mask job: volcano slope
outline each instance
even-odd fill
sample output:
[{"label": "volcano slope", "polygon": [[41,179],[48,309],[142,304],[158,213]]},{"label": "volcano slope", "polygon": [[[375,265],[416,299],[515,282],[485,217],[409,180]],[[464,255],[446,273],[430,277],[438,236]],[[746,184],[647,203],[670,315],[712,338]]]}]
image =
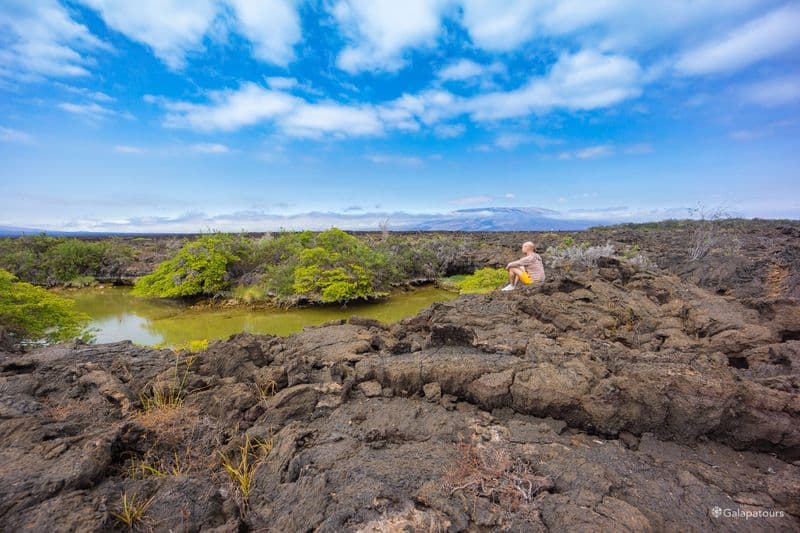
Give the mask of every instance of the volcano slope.
[{"label": "volcano slope", "polygon": [[240,334],[193,355],[118,343],[106,345],[62,345],[0,358],[0,530],[83,531],[134,529],[164,531],[707,531],[800,530],[800,310],[796,300],[764,299],[739,300],[716,295],[660,271],[641,270],[613,258],[603,258],[591,272],[553,272],[545,283],[531,290],[468,296],[430,307],[417,316],[390,326],[360,318],[313,328],[287,338]]}]

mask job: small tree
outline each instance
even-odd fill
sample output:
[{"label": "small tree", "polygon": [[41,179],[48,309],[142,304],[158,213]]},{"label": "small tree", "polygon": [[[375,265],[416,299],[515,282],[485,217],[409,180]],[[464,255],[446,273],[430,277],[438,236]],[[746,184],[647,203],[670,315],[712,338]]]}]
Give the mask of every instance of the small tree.
[{"label": "small tree", "polygon": [[333,228],[317,235],[314,247],[303,250],[299,257],[299,264],[294,270],[294,278],[293,289],[295,293],[307,295],[325,302],[334,302],[345,301],[374,295],[380,274],[386,270],[387,259],[384,254],[372,250],[358,239],[337,228]]},{"label": "small tree", "polygon": [[27,283],[19,281],[13,274],[0,269],[0,324],[6,328],[16,340],[21,342],[44,341],[49,343],[69,340],[79,337],[87,340],[89,335],[85,327],[90,319],[88,315],[75,310],[73,301]]},{"label": "small tree", "polygon": [[137,280],[133,292],[138,295],[166,298],[174,298],[217,294],[229,288],[229,271],[240,258],[236,251],[237,237],[219,233],[211,233],[186,244],[180,249],[175,257],[161,263],[154,272]]}]

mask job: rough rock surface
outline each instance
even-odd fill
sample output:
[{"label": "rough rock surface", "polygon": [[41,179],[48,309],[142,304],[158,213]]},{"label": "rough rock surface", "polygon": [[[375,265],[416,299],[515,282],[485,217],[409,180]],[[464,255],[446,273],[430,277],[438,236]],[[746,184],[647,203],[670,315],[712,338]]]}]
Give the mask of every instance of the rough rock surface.
[{"label": "rough rock surface", "polygon": [[[0,530],[90,531],[124,529],[118,518],[124,496],[147,504],[137,528],[161,531],[490,531],[622,531],[798,531],[800,520],[800,307],[795,300],[762,298],[738,299],[705,291],[670,274],[641,270],[609,257],[592,273],[552,273],[544,284],[531,290],[460,297],[390,327],[364,318],[312,328],[288,338],[240,334],[193,356],[143,348],[128,344],[57,346],[0,358]],[[245,441],[254,446],[252,481],[247,499],[222,468],[222,455],[236,459]],[[175,407],[144,410],[156,389],[180,398]],[[716,507],[729,513],[772,513],[761,517],[714,516]]]}]

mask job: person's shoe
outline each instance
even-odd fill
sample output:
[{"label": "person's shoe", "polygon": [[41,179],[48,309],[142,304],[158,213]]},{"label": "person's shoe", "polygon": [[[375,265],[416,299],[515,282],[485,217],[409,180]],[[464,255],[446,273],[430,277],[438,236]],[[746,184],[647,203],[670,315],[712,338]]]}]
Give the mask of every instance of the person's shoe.
[{"label": "person's shoe", "polygon": [[509,284],[502,288],[501,291],[511,291],[515,289],[514,285],[513,285],[509,283]]}]

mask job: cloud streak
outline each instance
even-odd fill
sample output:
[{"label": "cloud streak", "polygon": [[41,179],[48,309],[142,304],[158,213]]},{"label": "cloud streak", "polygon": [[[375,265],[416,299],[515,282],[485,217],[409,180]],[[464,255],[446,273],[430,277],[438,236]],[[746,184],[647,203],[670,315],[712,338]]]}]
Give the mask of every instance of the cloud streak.
[{"label": "cloud streak", "polygon": [[15,143],[32,144],[34,141],[34,137],[28,133],[18,130],[12,128],[0,127],[0,142]]},{"label": "cloud streak", "polygon": [[725,73],[739,70],[770,57],[786,52],[800,44],[800,34],[797,30],[800,25],[800,5],[788,5],[766,14],[737,28],[721,39],[708,42],[683,54],[676,63],[676,69],[683,74],[698,75]]},{"label": "cloud streak", "polygon": [[170,127],[181,127],[204,131],[232,131],[262,123],[269,123],[289,136],[306,138],[380,136],[389,130],[416,131],[424,127],[438,127],[438,134],[457,136],[460,126],[440,124],[449,119],[465,115],[477,122],[491,121],[547,113],[557,109],[586,110],[606,108],[641,94],[642,72],[636,61],[620,56],[603,54],[596,51],[582,51],[574,54],[562,54],[546,75],[531,78],[523,87],[509,91],[498,91],[466,98],[443,90],[426,90],[416,94],[406,94],[394,100],[377,104],[357,104],[328,101],[313,102],[288,92],[247,82],[237,89],[211,92],[206,103],[177,102],[156,98],[149,99],[161,104],[168,112],[164,123]]}]

